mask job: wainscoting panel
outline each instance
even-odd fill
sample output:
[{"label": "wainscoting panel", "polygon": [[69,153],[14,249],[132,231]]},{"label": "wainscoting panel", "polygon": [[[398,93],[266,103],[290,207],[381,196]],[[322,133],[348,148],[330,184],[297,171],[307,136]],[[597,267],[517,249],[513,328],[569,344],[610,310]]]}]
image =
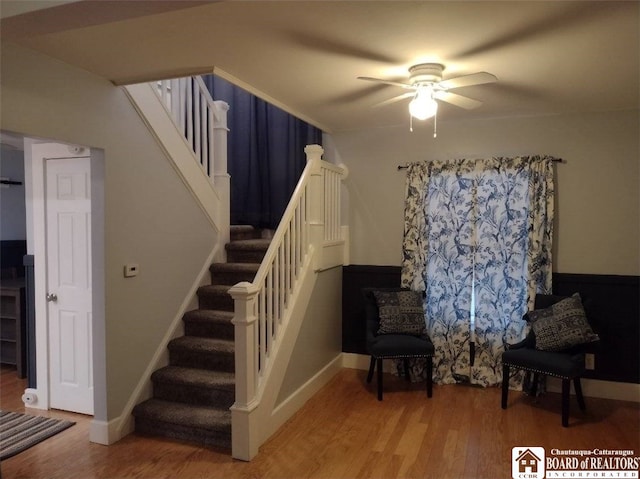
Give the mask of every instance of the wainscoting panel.
[{"label": "wainscoting panel", "polygon": [[361,292],[362,288],[371,287],[387,288],[400,286],[400,278],[401,272],[400,267],[392,266],[379,266],[352,265],[343,267],[342,308],[342,352],[366,354],[365,328],[366,324],[363,299]]},{"label": "wainscoting panel", "polygon": [[[590,302],[590,320],[594,328],[601,338],[601,344],[595,356],[595,370],[587,372],[585,377],[600,380],[633,383],[640,384],[640,276],[629,276],[553,273],[553,290],[555,294],[568,295],[579,292],[584,300]],[[352,265],[343,267],[342,330],[342,350],[347,353],[366,354],[365,333],[365,317],[361,293],[361,289],[367,287],[396,287],[400,285],[401,268],[397,266]]]},{"label": "wainscoting panel", "polygon": [[595,370],[586,373],[585,377],[603,380],[622,382],[640,383],[640,277],[633,276],[600,275],[553,273],[553,290],[555,294],[568,296],[578,291],[585,302],[591,302],[589,309],[589,321],[602,340],[595,356]]}]

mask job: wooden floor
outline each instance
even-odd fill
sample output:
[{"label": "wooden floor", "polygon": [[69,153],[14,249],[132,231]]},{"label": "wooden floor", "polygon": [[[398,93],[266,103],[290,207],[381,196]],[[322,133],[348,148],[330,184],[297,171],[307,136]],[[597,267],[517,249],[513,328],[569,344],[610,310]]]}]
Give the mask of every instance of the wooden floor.
[{"label": "wooden floor", "polygon": [[[48,416],[74,419],[78,424],[1,463],[3,479],[102,478],[394,478],[399,477],[456,479],[511,478],[511,448],[518,446],[541,446],[547,449],[631,449],[640,456],[640,406],[635,403],[587,398],[587,413],[580,413],[572,397],[572,415],[569,428],[560,427],[560,396],[552,393],[536,401],[512,391],[507,411],[500,408],[500,392],[498,388],[485,389],[462,386],[434,386],[433,398],[428,400],[421,385],[412,385],[392,376],[385,377],[386,383],[384,402],[377,402],[373,384],[365,385],[365,371],[344,369],[261,448],[258,456],[250,463],[233,460],[228,453],[194,445],[132,434],[111,446],[94,445],[88,441],[90,417],[54,411],[43,413]],[[0,407],[4,410],[26,412],[19,399],[26,384],[17,379],[13,370],[2,368]]]}]

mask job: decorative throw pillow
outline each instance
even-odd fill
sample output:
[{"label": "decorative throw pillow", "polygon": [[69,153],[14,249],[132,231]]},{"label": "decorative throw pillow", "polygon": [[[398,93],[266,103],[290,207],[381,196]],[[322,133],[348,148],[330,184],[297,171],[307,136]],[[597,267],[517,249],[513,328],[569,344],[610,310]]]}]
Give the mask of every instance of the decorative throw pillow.
[{"label": "decorative throw pillow", "polygon": [[562,300],[547,308],[532,311],[528,313],[530,323],[536,338],[536,349],[548,351],[561,351],[579,345],[599,340],[598,335],[594,333],[587,321],[580,295],[576,293],[570,297]]},{"label": "decorative throw pillow", "polygon": [[426,334],[426,326],[422,293],[414,291],[396,291],[392,292],[380,291],[373,291],[379,311],[379,327],[378,334],[408,334],[417,336]]}]

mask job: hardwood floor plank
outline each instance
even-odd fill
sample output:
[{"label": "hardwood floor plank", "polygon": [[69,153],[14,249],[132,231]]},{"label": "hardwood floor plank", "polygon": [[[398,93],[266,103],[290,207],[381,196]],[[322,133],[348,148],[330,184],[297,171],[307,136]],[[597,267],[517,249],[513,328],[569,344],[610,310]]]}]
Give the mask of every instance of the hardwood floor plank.
[{"label": "hardwood floor plank", "polygon": [[[587,413],[580,412],[572,396],[570,428],[560,426],[560,395],[550,393],[536,400],[516,392],[510,392],[508,410],[500,409],[500,388],[481,389],[465,386],[435,386],[433,397],[428,400],[422,384],[410,384],[400,378],[385,374],[385,400],[377,401],[375,384],[365,384],[366,371],[343,369],[270,439],[251,463],[233,460],[227,452],[182,442],[133,434],[110,446],[89,443],[90,417],[58,411],[25,411],[29,413],[75,420],[76,425],[1,463],[2,477],[6,479],[135,479],[300,478],[328,479],[351,478],[391,478],[492,479],[511,476],[511,448],[518,446],[539,446],[548,449],[632,449],[640,456],[640,404],[586,397]],[[16,378],[15,371],[3,366],[0,377],[0,408],[25,413],[20,397],[27,382]]]}]

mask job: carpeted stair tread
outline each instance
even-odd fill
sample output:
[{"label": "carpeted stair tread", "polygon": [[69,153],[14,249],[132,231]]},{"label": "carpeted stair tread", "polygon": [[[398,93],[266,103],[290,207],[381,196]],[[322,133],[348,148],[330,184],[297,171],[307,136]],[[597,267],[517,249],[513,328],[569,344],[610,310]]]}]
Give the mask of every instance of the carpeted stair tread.
[{"label": "carpeted stair tread", "polygon": [[235,272],[255,275],[260,267],[260,263],[213,263],[210,267],[211,273],[220,273]]},{"label": "carpeted stair tread", "polygon": [[153,384],[153,397],[157,399],[199,406],[206,406],[227,409],[231,407],[235,400],[235,384],[233,372],[215,371],[194,367],[167,366],[154,372],[151,377]]},{"label": "carpeted stair tread", "polygon": [[188,427],[211,431],[224,432],[231,433],[231,413],[229,410],[210,407],[196,406],[156,399],[150,399],[134,407],[133,414],[136,418],[143,417],[148,420],[151,419],[166,423],[175,424]]},{"label": "carpeted stair tread", "polygon": [[247,240],[233,241],[225,245],[227,256],[227,261],[230,263],[260,263],[267,251],[271,240],[269,239],[251,239]]},{"label": "carpeted stair tread", "polygon": [[234,341],[229,340],[190,336],[184,336],[171,340],[168,345],[170,365],[191,368],[199,368],[219,371],[234,372],[235,366]]},{"label": "carpeted stair tread", "polygon": [[185,404],[157,399],[150,399],[136,406],[133,411],[136,432],[144,434],[158,435],[175,439],[187,441],[203,445],[220,447],[230,449],[231,445],[231,414],[229,410]]},{"label": "carpeted stair tread", "polygon": [[201,369],[180,367],[176,366],[168,366],[155,371],[151,377],[152,381],[171,383],[175,385],[185,385],[206,388],[214,388],[234,390],[235,384],[234,374],[227,372],[213,371]]},{"label": "carpeted stair tread", "polygon": [[252,282],[260,266],[259,263],[244,262],[238,263],[215,263],[211,265],[209,269],[210,271],[212,284],[236,284],[243,281]]},{"label": "carpeted stair tread", "polygon": [[197,291],[198,301],[199,308],[203,309],[214,310],[233,311],[234,307],[234,299],[228,294],[228,290],[233,286],[226,284],[228,285],[208,285],[200,286]]},{"label": "carpeted stair tread", "polygon": [[234,354],[234,341],[212,338],[206,338],[191,336],[183,336],[171,340],[168,345],[169,350],[188,350],[194,352],[202,352],[223,353]]},{"label": "carpeted stair tread", "polygon": [[209,322],[228,323],[234,318],[234,313],[230,311],[199,309],[198,309],[188,311],[184,314],[183,319],[184,321],[199,322]]},{"label": "carpeted stair tread", "polygon": [[185,335],[233,340],[234,338],[234,326],[231,322],[235,314],[231,311],[214,310],[202,309],[197,309],[189,311],[183,315],[183,319],[185,331]]},{"label": "carpeted stair tread", "polygon": [[231,285],[224,285],[216,284],[214,285],[206,285],[200,286],[197,291],[199,295],[201,293],[209,294],[224,295],[228,294],[228,290],[233,286]]},{"label": "carpeted stair tread", "polygon": [[266,251],[268,248],[271,241],[270,239],[255,238],[257,239],[252,239],[233,241],[224,246],[228,250],[262,250]]},{"label": "carpeted stair tread", "polygon": [[231,241],[247,239],[260,238],[262,233],[257,229],[252,226],[248,225],[230,225],[230,237]]}]

